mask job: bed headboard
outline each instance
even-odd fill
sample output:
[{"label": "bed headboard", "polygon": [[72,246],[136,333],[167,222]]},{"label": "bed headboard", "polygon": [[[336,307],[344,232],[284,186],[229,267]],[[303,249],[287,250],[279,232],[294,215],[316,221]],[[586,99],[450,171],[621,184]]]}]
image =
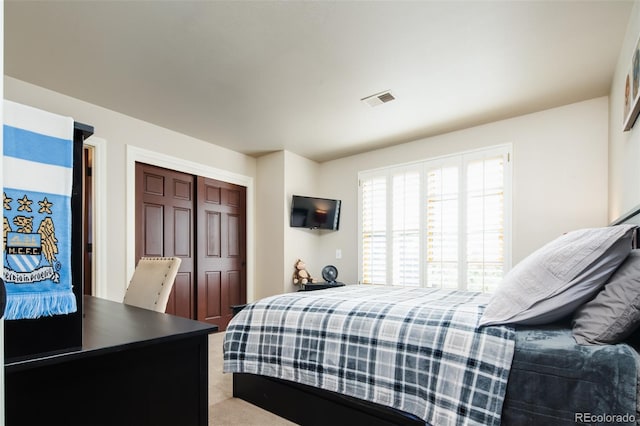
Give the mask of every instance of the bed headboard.
[{"label": "bed headboard", "polygon": [[[632,224],[640,226],[640,204],[621,216],[617,219],[611,222],[610,225],[628,224]],[[639,229],[635,230],[632,240],[632,248],[637,249],[639,245]]]}]

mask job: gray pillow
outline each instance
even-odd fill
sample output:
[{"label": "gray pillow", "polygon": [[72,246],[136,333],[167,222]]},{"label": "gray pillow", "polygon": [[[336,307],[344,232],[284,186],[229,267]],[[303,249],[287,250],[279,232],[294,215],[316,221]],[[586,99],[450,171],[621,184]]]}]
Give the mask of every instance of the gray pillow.
[{"label": "gray pillow", "polygon": [[573,335],[578,344],[614,344],[622,341],[640,326],[640,250],[633,250],[624,262],[615,272],[596,297],[576,310],[573,320]]},{"label": "gray pillow", "polygon": [[631,250],[631,237],[636,225],[620,225],[616,226],[577,230],[565,234],[537,250],[514,267],[506,276],[490,300],[478,325],[519,324],[532,325],[549,323],[571,314],[582,304],[594,296],[629,254]]}]

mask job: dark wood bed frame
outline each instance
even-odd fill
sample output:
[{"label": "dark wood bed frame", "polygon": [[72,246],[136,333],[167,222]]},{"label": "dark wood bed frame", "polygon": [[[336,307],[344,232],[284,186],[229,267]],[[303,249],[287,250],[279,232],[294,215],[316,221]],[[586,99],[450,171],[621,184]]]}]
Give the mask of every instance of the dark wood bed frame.
[{"label": "dark wood bed frame", "polygon": [[342,425],[349,426],[359,425],[376,426],[403,425],[426,425],[423,420],[411,414],[388,407],[336,393],[288,381],[268,377],[242,373],[233,373],[233,395],[268,411],[301,425],[336,426]]},{"label": "dark wood bed frame", "polygon": [[[403,425],[426,425],[423,420],[411,414],[388,407],[305,385],[278,379],[250,374],[234,373],[233,378],[233,395],[275,414],[296,423],[304,425],[343,425],[347,426],[360,425],[374,426]],[[640,225],[640,205],[633,209],[612,222],[611,225],[630,223]],[[638,230],[633,242],[633,248],[638,248]]]}]

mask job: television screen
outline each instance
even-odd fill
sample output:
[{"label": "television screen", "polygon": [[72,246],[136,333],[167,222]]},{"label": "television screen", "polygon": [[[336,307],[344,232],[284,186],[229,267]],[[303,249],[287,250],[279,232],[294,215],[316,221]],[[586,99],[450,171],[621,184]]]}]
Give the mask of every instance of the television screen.
[{"label": "television screen", "polygon": [[310,197],[293,195],[292,201],[290,221],[290,226],[313,229],[321,229],[338,230],[341,201],[339,200]]}]

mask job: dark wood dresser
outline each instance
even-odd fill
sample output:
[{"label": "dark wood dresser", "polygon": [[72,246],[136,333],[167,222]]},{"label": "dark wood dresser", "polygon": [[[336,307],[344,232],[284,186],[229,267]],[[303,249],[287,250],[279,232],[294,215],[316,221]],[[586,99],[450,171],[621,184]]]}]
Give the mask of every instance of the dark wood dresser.
[{"label": "dark wood dresser", "polygon": [[193,425],[204,426],[208,425],[208,335],[218,330],[216,326],[92,297],[85,296],[83,302],[83,340],[81,349],[54,355],[41,355],[21,360],[7,360],[5,364],[5,421],[7,426],[22,425]]}]

